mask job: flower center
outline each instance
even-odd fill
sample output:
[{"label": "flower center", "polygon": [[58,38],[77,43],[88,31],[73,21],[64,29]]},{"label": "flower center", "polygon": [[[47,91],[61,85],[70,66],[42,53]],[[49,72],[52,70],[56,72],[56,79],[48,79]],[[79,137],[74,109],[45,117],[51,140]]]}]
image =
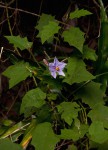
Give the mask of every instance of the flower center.
[{"label": "flower center", "polygon": [[55,68],[57,72],[58,70],[59,72],[60,68],[58,66]]}]

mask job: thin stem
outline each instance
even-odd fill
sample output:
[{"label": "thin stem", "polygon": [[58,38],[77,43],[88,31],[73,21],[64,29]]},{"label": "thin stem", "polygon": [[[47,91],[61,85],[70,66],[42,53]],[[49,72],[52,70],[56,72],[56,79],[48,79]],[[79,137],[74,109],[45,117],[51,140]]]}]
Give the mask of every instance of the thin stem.
[{"label": "thin stem", "polygon": [[40,69],[41,67],[40,65],[34,56],[31,50],[32,49],[28,49],[28,50],[31,55],[33,59],[37,64]]}]

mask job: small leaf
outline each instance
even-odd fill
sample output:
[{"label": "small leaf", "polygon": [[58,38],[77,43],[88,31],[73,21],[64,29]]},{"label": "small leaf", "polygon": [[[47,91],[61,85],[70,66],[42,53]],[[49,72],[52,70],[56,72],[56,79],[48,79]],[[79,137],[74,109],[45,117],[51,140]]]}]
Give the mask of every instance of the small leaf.
[{"label": "small leaf", "polygon": [[32,142],[31,143],[35,146],[36,150],[54,150],[56,145],[59,141],[59,137],[58,139],[57,135],[55,135],[53,131],[50,123],[46,122],[44,123],[42,123],[38,125],[37,126],[33,134]]},{"label": "small leaf", "polygon": [[58,33],[58,31],[60,28],[58,25],[58,23],[54,21],[50,21],[47,25],[46,24],[40,32],[39,31],[38,37],[40,37],[42,42],[42,44],[46,41],[53,37],[55,33]]},{"label": "small leaf", "polygon": [[68,18],[72,19],[75,18],[79,18],[83,16],[89,15],[93,14],[87,10],[82,9],[80,10],[76,9],[75,11],[70,13],[70,17]]},{"label": "small leaf", "polygon": [[87,84],[78,90],[78,92],[76,92],[76,96],[77,98],[81,98],[83,102],[87,104],[92,108],[97,104],[99,103],[103,104],[103,98],[104,94],[102,90],[100,88],[100,84],[99,83],[91,82]]},{"label": "small leaf", "polygon": [[19,62],[14,65],[8,67],[3,73],[3,75],[4,75],[9,78],[10,78],[9,83],[9,88],[11,88],[20,82],[24,80],[29,76],[32,74],[27,70],[27,67],[29,67],[29,64],[24,62]]},{"label": "small leaf", "polygon": [[77,27],[72,27],[68,30],[63,32],[63,35],[62,35],[64,39],[64,41],[69,43],[71,45],[69,46],[74,46],[76,48],[82,53],[83,51],[83,45],[85,40],[84,37],[84,33]]},{"label": "small leaf", "polygon": [[93,141],[101,144],[107,141],[108,139],[108,131],[104,129],[103,124],[102,122],[96,121],[92,123],[89,129],[89,133],[91,137],[89,138]]},{"label": "small leaf", "polygon": [[13,143],[8,139],[2,139],[4,140],[0,140],[0,149],[3,150],[12,150],[10,149],[15,150],[23,150],[20,145]]},{"label": "small leaf", "polygon": [[85,63],[80,59],[73,57],[68,59],[67,69],[67,73],[65,79],[62,81],[65,82],[71,85],[74,83],[79,83],[85,81],[92,80],[90,79],[96,78],[86,70],[86,68]]},{"label": "small leaf", "polygon": [[89,59],[95,61],[97,60],[97,56],[95,52],[96,51],[90,48],[86,45],[85,44],[83,51],[83,58],[85,59]]},{"label": "small leaf", "polygon": [[99,103],[100,104],[95,105],[93,109],[94,110],[92,110],[88,113],[88,117],[90,117],[93,123],[95,120],[103,122],[104,127],[107,128],[108,128],[108,107],[103,105]]},{"label": "small leaf", "polygon": [[11,44],[13,44],[15,48],[19,48],[20,50],[29,49],[30,49],[33,43],[32,42],[28,42],[27,37],[23,38],[22,38],[19,36],[5,36]]},{"label": "small leaf", "polygon": [[65,122],[69,124],[70,126],[72,123],[73,119],[77,118],[78,114],[78,112],[80,109],[79,110],[79,105],[77,103],[73,102],[74,103],[70,102],[62,102],[61,104],[57,106],[58,111],[61,115],[61,118],[65,120]]},{"label": "small leaf", "polygon": [[26,108],[29,107],[33,106],[37,108],[39,108],[43,105],[45,104],[46,93],[43,92],[40,88],[36,88],[36,89],[31,90],[26,93],[22,100],[21,108],[20,109],[20,113],[24,113]]}]

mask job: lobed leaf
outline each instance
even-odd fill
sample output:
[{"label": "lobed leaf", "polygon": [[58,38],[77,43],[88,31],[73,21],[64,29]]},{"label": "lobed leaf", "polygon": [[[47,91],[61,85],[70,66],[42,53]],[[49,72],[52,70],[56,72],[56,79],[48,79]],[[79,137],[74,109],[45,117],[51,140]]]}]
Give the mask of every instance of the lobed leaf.
[{"label": "lobed leaf", "polygon": [[32,142],[31,142],[35,147],[37,150],[54,150],[56,145],[59,141],[60,139],[56,136],[58,135],[55,135],[53,131],[50,123],[46,122],[44,123],[42,123],[38,125],[37,126],[33,134]]},{"label": "lobed leaf", "polygon": [[94,50],[90,48],[86,45],[85,45],[83,49],[83,57],[84,59],[88,59],[91,60],[96,61],[98,56],[96,55],[95,50]]},{"label": "lobed leaf", "polygon": [[21,146],[17,144],[13,143],[11,143],[13,142],[8,139],[2,139],[4,140],[0,140],[0,149],[3,150],[12,150],[10,149],[17,150],[23,150]]},{"label": "lobed leaf", "polygon": [[99,103],[100,104],[95,105],[93,109],[94,110],[92,110],[88,113],[88,117],[90,117],[93,123],[95,120],[103,122],[104,127],[107,128],[108,128],[108,107],[103,105]]},{"label": "lobed leaf", "polygon": [[65,120],[65,122],[69,124],[70,126],[72,124],[73,120],[74,119],[78,117],[78,112],[80,109],[79,110],[79,105],[77,103],[73,102],[74,103],[70,102],[62,102],[61,104],[57,106],[58,112],[61,114],[61,118]]},{"label": "lobed leaf", "polygon": [[27,37],[23,38],[19,36],[4,36],[8,39],[9,43],[13,44],[15,48],[19,48],[20,50],[29,49],[30,49],[33,43],[34,42],[29,42],[27,39]]},{"label": "lobed leaf", "polygon": [[75,11],[70,13],[70,18],[69,16],[70,19],[79,18],[83,16],[90,15],[92,14],[90,11],[82,9],[78,10],[80,9],[76,9]]},{"label": "lobed leaf", "polygon": [[27,92],[24,97],[23,97],[21,106],[20,111],[20,113],[24,113],[26,108],[28,107],[32,107],[33,106],[37,108],[39,108],[45,104],[46,93],[45,93],[39,88],[35,88],[37,89],[33,89]]},{"label": "lobed leaf", "polygon": [[90,80],[95,78],[92,74],[87,71],[86,68],[85,63],[80,59],[73,57],[68,59],[67,69],[67,73],[65,79],[62,81],[65,82],[71,85],[74,83],[80,83],[81,82]]},{"label": "lobed leaf", "polygon": [[100,89],[100,84],[98,83],[92,82],[90,82],[81,88],[76,92],[76,96],[77,98],[81,98],[83,103],[84,103],[88,104],[92,109],[96,104],[100,103],[103,104],[104,103],[103,99],[104,95],[103,91]]},{"label": "lobed leaf", "polygon": [[101,144],[107,141],[108,139],[108,131],[104,129],[103,124],[103,123],[99,121],[97,121],[93,122],[90,126],[89,130],[90,138],[91,140],[97,143],[100,143]]},{"label": "lobed leaf", "polygon": [[3,73],[3,75],[4,75],[10,79],[9,82],[9,88],[11,88],[20,82],[24,80],[29,76],[32,74],[28,71],[27,67],[29,67],[29,63],[25,62],[19,62],[14,65],[8,67]]},{"label": "lobed leaf", "polygon": [[36,27],[39,31],[39,35],[38,33],[37,37],[40,37],[42,42],[42,44],[46,41],[48,41],[53,38],[54,34],[57,33],[59,32],[57,31],[61,28],[58,26],[58,22],[56,22],[53,16],[45,14],[42,14],[42,15],[39,21],[37,26]]},{"label": "lobed leaf", "polygon": [[68,42],[70,46],[74,46],[76,48],[82,53],[83,53],[83,45],[85,40],[84,37],[84,33],[77,27],[72,27],[68,30],[63,32],[62,36],[63,36],[65,42]]}]

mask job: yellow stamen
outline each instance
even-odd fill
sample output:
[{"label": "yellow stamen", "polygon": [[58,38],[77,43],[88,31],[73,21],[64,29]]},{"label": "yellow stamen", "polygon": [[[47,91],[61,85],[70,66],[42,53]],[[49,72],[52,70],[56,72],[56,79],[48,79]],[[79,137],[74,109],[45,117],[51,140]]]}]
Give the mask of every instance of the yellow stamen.
[{"label": "yellow stamen", "polygon": [[59,67],[54,68],[57,70],[55,71],[59,71],[60,70]]}]

